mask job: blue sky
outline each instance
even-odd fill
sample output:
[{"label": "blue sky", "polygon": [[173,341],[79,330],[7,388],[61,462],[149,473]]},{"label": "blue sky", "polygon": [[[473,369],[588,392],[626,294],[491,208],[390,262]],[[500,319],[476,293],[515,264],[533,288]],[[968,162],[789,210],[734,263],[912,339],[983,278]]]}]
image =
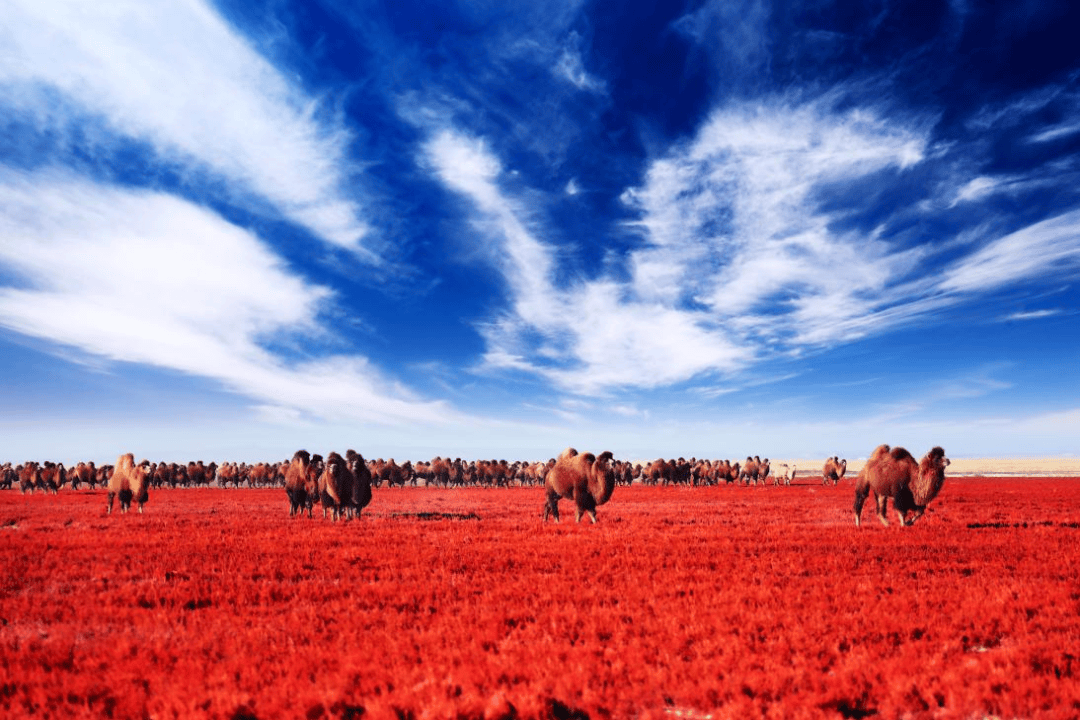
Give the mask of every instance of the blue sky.
[{"label": "blue sky", "polygon": [[547,458],[569,445],[624,457],[864,457],[882,441],[921,453],[939,443],[953,456],[1076,455],[1080,442],[1080,6],[1069,2],[969,3],[691,2],[246,2],[7,0],[0,21],[0,390],[7,411],[0,428],[0,460],[112,458],[127,450],[152,459],[279,459],[303,446],[316,453],[355,447],[367,456]]}]

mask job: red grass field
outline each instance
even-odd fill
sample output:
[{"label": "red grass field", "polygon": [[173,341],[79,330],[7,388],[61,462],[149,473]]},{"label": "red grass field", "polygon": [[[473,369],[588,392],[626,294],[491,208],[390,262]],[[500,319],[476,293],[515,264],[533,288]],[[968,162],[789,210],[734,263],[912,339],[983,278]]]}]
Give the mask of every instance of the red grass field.
[{"label": "red grass field", "polygon": [[541,525],[542,489],[378,489],[362,520],[345,523],[288,517],[285,490],[153,490],[145,515],[105,516],[105,491],[26,495],[0,492],[0,715],[47,717],[663,718],[830,717],[1060,718],[1080,716],[1080,479],[949,479],[925,517],[911,528],[880,527],[868,502],[861,531],[853,527],[852,487],[618,488],[595,526],[574,524],[565,500],[562,525]]}]

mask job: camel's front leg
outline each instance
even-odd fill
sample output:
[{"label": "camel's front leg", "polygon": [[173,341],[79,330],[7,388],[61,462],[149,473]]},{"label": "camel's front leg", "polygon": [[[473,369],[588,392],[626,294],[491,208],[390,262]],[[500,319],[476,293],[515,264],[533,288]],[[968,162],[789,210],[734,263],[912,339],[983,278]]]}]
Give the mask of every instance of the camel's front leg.
[{"label": "camel's front leg", "polygon": [[887,512],[888,496],[884,495],[875,495],[877,506],[877,515],[882,524],[887,527],[889,525],[886,514]]}]

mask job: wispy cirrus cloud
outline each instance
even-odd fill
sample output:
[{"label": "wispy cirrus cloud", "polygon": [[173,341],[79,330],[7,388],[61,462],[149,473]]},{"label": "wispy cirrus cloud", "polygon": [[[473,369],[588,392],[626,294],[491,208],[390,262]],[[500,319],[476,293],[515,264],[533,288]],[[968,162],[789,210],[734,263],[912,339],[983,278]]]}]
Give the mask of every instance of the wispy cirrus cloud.
[{"label": "wispy cirrus cloud", "polygon": [[601,93],[606,90],[605,82],[587,71],[581,53],[581,40],[577,33],[572,32],[563,47],[553,71],[558,76],[569,82],[580,90]]},{"label": "wispy cirrus cloud", "polygon": [[1080,267],[1080,209],[1042,221],[990,241],[968,256],[958,261],[947,270],[938,286],[940,291],[953,293],[975,293],[996,289],[1049,274],[1068,275]]},{"label": "wispy cirrus cloud", "polygon": [[168,194],[106,186],[68,175],[6,172],[0,176],[0,262],[15,278],[0,290],[0,326],[112,361],[144,364],[213,380],[279,414],[374,422],[443,421],[455,414],[442,403],[424,401],[384,376],[361,356],[294,352],[292,359],[267,349],[276,342],[301,348],[308,343],[329,344],[330,333],[320,321],[320,312],[334,299],[330,290],[297,277],[256,237],[205,209]]},{"label": "wispy cirrus cloud", "polygon": [[334,118],[320,99],[305,92],[295,80],[269,63],[208,4],[200,1],[155,3],[153,7],[130,1],[88,4],[70,0],[45,3],[19,0],[6,4],[0,23],[0,86],[6,99],[0,103],[9,115],[28,117],[41,129],[62,133],[83,132],[91,121],[120,137],[149,143],[159,158],[226,181],[270,204],[284,216],[328,243],[377,262],[362,207],[349,189],[358,174],[349,157],[350,134],[343,123]]},{"label": "wispy cirrus cloud", "polygon": [[1049,309],[1029,311],[1020,311],[1008,314],[1000,319],[1004,322],[1013,321],[1021,321],[1034,320],[1063,315],[1062,309],[1054,309]]},{"label": "wispy cirrus cloud", "polygon": [[[653,162],[641,187],[628,190],[625,201],[639,213],[649,247],[633,254],[633,269],[637,295],[661,299],[668,304],[691,302],[705,303],[719,319],[734,319],[744,332],[779,336],[797,334],[807,343],[827,336],[824,326],[865,311],[867,295],[878,292],[900,272],[911,272],[919,253],[891,253],[888,244],[871,234],[838,233],[829,226],[848,209],[821,212],[818,191],[829,183],[842,188],[865,176],[890,168],[900,171],[922,160],[927,140],[923,131],[887,122],[870,108],[836,112],[831,106],[838,98],[828,96],[799,104],[778,98],[770,102],[738,103],[715,112],[690,143]],[[788,311],[757,318],[753,312],[763,306],[774,308],[778,299]],[[841,270],[846,280],[836,282]]]},{"label": "wispy cirrus cloud", "polygon": [[609,388],[663,386],[714,368],[733,369],[745,360],[744,353],[709,326],[709,318],[701,313],[681,311],[657,303],[627,300],[623,286],[609,280],[556,282],[554,249],[542,242],[528,225],[526,207],[500,190],[501,164],[479,140],[448,130],[437,135],[426,145],[426,160],[446,186],[473,201],[476,211],[474,225],[494,247],[489,255],[506,278],[511,309],[480,330],[489,344],[483,360],[487,367],[522,370],[544,376],[566,390],[593,395]]},{"label": "wispy cirrus cloud", "polygon": [[930,118],[889,119],[872,106],[854,105],[839,90],[802,101],[783,97],[726,105],[713,113],[692,140],[677,145],[651,163],[641,186],[626,190],[622,199],[637,215],[643,246],[629,255],[622,275],[582,275],[568,282],[557,251],[543,242],[544,228],[525,219],[537,216],[505,189],[501,163],[481,141],[448,129],[426,144],[426,158],[442,182],[474,203],[473,223],[492,246],[491,256],[506,280],[512,306],[482,329],[487,345],[486,366],[518,370],[546,377],[566,391],[598,395],[613,389],[665,387],[709,375],[732,375],[768,357],[877,335],[947,311],[988,291],[1072,269],[1080,252],[1079,217],[1070,212],[995,238],[984,228],[974,229],[961,242],[907,243],[890,229],[891,216],[867,232],[845,220],[866,206],[862,185],[871,177],[876,188],[902,182],[905,173],[943,152],[929,145]]}]

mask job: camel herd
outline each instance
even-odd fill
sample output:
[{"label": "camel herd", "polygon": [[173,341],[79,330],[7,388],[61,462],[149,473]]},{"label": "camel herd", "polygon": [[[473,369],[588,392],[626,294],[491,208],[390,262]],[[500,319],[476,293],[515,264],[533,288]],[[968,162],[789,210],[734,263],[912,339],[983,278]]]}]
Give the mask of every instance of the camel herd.
[{"label": "camel herd", "polygon": [[[136,464],[131,453],[120,456],[115,465],[95,466],[94,462],[80,462],[70,468],[50,461],[0,465],[0,489],[10,489],[17,484],[23,493],[38,491],[58,493],[61,488],[106,487],[109,514],[117,497],[123,513],[135,502],[142,513],[151,488],[206,487],[214,483],[221,487],[281,487],[287,491],[290,516],[306,511],[310,518],[316,501],[335,519],[356,517],[372,500],[372,488],[399,486],[482,487],[545,486],[544,519],[559,520],[558,503],[561,498],[575,502],[577,522],[587,515],[595,524],[597,507],[609,501],[616,486],[633,484],[702,486],[726,484],[753,485],[790,485],[798,470],[785,462],[774,467],[768,459],[750,455],[743,461],[696,459],[662,459],[640,464],[615,459],[609,451],[597,456],[570,448],[546,462],[469,461],[436,457],[429,461],[396,463],[394,459],[367,461],[351,448],[344,457],[333,451],[325,458],[300,450],[289,460],[274,463],[192,462],[185,464],[142,461]],[[875,497],[878,519],[887,526],[886,507],[890,497],[901,525],[910,525],[923,515],[928,504],[940,492],[949,461],[940,447],[935,447],[918,463],[906,449],[882,445],[875,449],[855,480],[855,521],[860,527],[862,506],[871,492]],[[848,461],[835,456],[826,459],[821,472],[822,483],[837,485],[845,475]]]}]

